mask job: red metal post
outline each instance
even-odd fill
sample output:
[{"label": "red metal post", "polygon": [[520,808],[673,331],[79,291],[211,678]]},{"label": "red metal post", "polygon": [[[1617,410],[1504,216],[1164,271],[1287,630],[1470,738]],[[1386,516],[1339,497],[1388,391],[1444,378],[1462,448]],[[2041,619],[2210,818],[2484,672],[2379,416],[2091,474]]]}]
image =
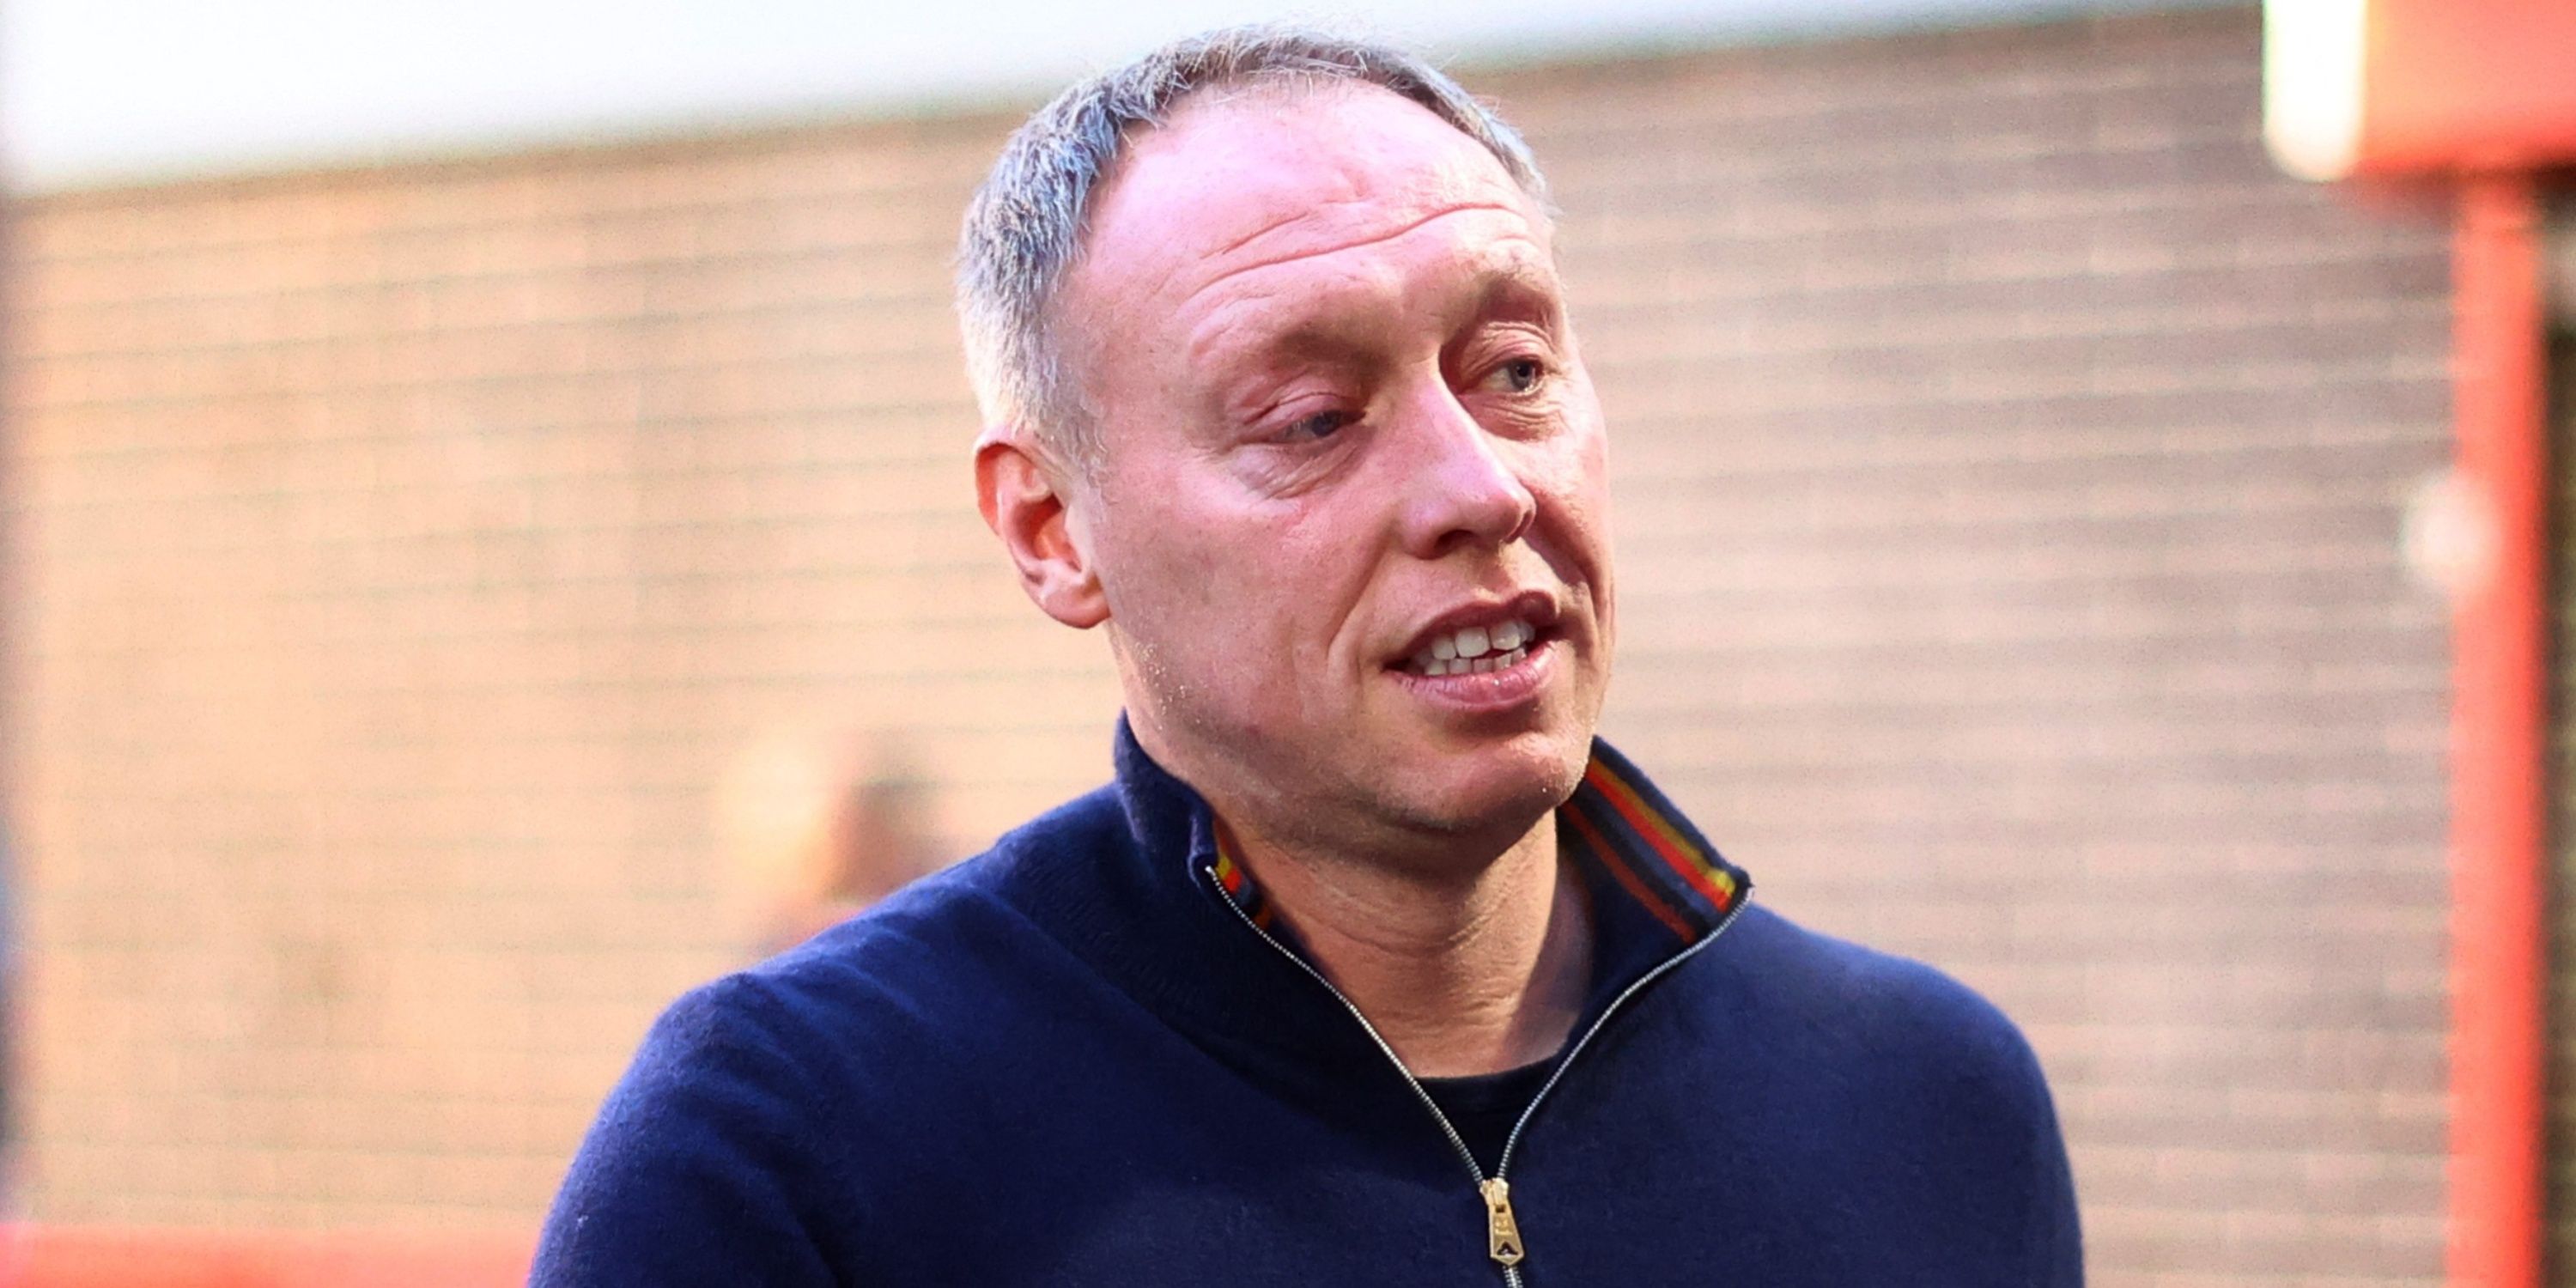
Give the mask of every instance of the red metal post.
[{"label": "red metal post", "polygon": [[2458,1288],[2540,1288],[2543,1281],[2546,1090],[2548,635],[2549,573],[2545,337],[2536,194],[2530,175],[2510,173],[2470,177],[2461,188],[2454,248],[2457,461],[2461,479],[2490,518],[2487,557],[2461,588],[2455,607],[2452,827],[2451,1071],[2449,1281]]}]

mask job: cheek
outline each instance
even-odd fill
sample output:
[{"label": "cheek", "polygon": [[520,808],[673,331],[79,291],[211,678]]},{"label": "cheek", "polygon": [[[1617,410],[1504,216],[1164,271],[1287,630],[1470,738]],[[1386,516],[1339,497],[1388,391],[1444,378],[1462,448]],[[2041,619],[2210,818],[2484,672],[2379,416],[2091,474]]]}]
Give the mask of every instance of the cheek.
[{"label": "cheek", "polygon": [[1598,406],[1587,385],[1583,392],[1578,414],[1573,424],[1574,477],[1571,481],[1596,543],[1606,548],[1608,542],[1609,498],[1608,439]]},{"label": "cheek", "polygon": [[[1551,441],[1535,454],[1524,472],[1524,480],[1542,507],[1542,523],[1557,529],[1557,537],[1587,552],[1606,549],[1609,493],[1606,452],[1602,436],[1596,433],[1570,435]],[[1586,553],[1587,561],[1598,556]]]},{"label": "cheek", "polygon": [[1205,489],[1171,479],[1125,489],[1106,509],[1116,516],[1112,532],[1103,533],[1101,574],[1113,614],[1125,630],[1166,658],[1241,659],[1249,648],[1274,651],[1293,643],[1281,634],[1305,614],[1305,577],[1320,556],[1309,547],[1320,531],[1278,520],[1237,498],[1204,495]]},{"label": "cheek", "polygon": [[1606,452],[1603,436],[1595,429],[1554,439],[1534,455],[1524,479],[1540,506],[1530,545],[1556,578],[1569,587],[1579,587],[1605,649],[1613,633],[1613,575]]},{"label": "cheek", "polygon": [[1100,570],[1112,613],[1131,632],[1154,638],[1163,647],[1189,644],[1202,629],[1196,624],[1222,611],[1223,586],[1231,579],[1225,564],[1208,542],[1190,530],[1183,517],[1161,508],[1121,510],[1113,532],[1103,535]]}]

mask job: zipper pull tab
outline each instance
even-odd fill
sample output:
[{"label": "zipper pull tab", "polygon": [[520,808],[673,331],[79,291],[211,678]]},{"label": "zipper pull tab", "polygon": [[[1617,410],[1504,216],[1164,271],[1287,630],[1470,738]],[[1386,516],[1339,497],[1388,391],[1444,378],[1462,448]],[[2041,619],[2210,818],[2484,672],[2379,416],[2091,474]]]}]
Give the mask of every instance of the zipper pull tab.
[{"label": "zipper pull tab", "polygon": [[1479,1189],[1486,1206],[1489,1238],[1489,1257],[1504,1267],[1515,1266],[1524,1259],[1525,1251],[1510,1202],[1508,1181],[1497,1177],[1480,1183]]}]

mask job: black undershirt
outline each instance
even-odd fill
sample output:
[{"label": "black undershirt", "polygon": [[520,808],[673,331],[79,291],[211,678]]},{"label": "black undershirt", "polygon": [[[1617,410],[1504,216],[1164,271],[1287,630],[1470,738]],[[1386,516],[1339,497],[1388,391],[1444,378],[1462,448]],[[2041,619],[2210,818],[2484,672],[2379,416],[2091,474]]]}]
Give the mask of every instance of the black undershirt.
[{"label": "black undershirt", "polygon": [[1501,1155],[1513,1127],[1541,1089],[1556,1062],[1553,1058],[1493,1074],[1446,1078],[1421,1078],[1420,1082],[1489,1175],[1498,1170]]}]

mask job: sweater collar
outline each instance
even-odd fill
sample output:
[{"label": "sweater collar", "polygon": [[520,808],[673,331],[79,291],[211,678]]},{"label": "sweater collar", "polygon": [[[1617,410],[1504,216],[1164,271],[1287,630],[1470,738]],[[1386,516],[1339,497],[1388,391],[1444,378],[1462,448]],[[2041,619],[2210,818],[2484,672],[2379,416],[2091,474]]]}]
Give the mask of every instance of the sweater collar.
[{"label": "sweater collar", "polygon": [[[1722,928],[1750,891],[1750,878],[1722,856],[1640,770],[1606,742],[1595,737],[1586,771],[1571,798],[1556,813],[1562,851],[1577,860],[1593,900],[1595,977],[1588,992],[1599,1006],[1649,971]],[[1229,832],[1200,795],[1145,754],[1122,715],[1117,731],[1116,780],[1145,872],[1132,874],[1170,894],[1175,883],[1188,886],[1202,909],[1212,905],[1240,942],[1255,943],[1243,921],[1299,951],[1240,857]],[[1266,967],[1294,970],[1266,949],[1240,962],[1256,974]]]}]

